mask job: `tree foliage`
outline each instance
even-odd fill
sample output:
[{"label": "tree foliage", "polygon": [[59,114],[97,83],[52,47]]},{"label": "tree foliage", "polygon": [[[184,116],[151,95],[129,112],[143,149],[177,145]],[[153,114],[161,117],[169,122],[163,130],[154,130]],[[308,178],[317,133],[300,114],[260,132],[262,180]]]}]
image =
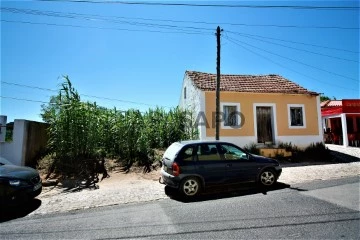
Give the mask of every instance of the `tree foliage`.
[{"label": "tree foliage", "polygon": [[329,100],[336,100],[336,97],[333,97],[332,99],[329,97],[324,95],[320,95],[320,102],[326,101]]}]

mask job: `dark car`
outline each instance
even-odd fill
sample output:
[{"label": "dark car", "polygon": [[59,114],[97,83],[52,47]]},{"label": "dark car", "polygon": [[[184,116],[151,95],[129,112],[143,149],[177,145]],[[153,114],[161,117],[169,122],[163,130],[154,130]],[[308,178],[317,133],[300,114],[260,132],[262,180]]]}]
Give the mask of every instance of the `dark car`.
[{"label": "dark car", "polygon": [[34,169],[29,167],[18,166],[14,165],[4,158],[0,158],[0,203],[16,203],[28,200],[33,198],[37,196],[41,193],[42,189],[42,182],[38,172]]},{"label": "dark car", "polygon": [[213,185],[220,185],[235,184],[247,182],[257,182],[260,186],[269,187],[275,184],[282,171],[280,164],[275,160],[249,153],[237,146],[231,143],[219,141],[185,141],[173,143],[165,152],[162,160],[163,166],[161,172],[160,183],[163,183],[172,188],[177,188],[180,192],[186,196],[194,196],[198,194],[207,187]]}]

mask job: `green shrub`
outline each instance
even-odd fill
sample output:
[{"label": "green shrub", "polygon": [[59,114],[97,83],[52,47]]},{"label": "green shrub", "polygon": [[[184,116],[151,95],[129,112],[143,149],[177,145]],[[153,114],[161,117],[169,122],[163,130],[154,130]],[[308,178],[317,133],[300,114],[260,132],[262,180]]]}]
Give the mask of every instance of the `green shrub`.
[{"label": "green shrub", "polygon": [[245,149],[246,151],[256,155],[259,155],[260,154],[260,150],[257,147],[256,143],[250,143],[249,145],[245,145],[244,147],[244,151]]},{"label": "green shrub", "polygon": [[327,161],[331,160],[332,156],[331,158],[330,150],[321,142],[317,142],[319,143],[313,143],[308,146],[304,151],[304,157],[305,157],[312,161]]}]

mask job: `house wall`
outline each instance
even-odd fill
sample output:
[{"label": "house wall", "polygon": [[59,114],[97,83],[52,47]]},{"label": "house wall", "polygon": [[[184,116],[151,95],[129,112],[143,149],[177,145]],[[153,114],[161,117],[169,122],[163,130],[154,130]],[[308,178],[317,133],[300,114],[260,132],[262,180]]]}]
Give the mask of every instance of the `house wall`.
[{"label": "house wall", "polygon": [[[199,134],[199,138],[201,139],[205,137],[205,126],[204,122],[202,122],[201,114],[205,112],[205,93],[196,88],[193,83],[187,76],[186,73],[183,80],[183,85],[182,87],[181,94],[179,102],[179,106],[181,109],[188,110],[192,112],[192,117],[194,122],[199,119],[198,130]],[[186,99],[184,96],[184,90],[186,87]]]},{"label": "house wall", "polygon": [[[275,143],[284,142],[290,142],[300,147],[308,145],[313,142],[322,142],[322,130],[320,113],[319,97],[315,96],[295,94],[250,93],[228,92],[220,92],[220,102],[233,103],[240,103],[240,109],[245,121],[241,128],[235,129],[225,129],[220,127],[220,139],[233,142],[241,146],[248,144],[252,142],[257,142],[257,128],[255,125],[256,116],[255,112],[256,106],[273,106],[274,133]],[[300,104],[304,106],[306,127],[302,128],[290,128],[289,123],[288,104]],[[216,109],[215,92],[211,91],[205,91],[205,107],[206,117],[209,122],[213,122],[213,113]],[[206,128],[205,139],[215,139],[215,126],[212,124]]]}]

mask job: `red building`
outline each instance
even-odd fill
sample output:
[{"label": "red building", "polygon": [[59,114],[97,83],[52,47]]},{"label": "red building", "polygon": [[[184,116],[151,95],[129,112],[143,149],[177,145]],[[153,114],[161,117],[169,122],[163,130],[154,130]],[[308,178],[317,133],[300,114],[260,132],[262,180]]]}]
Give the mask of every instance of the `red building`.
[{"label": "red building", "polygon": [[321,112],[324,130],[324,138],[325,143],[330,143],[342,145],[346,147],[349,146],[360,147],[360,99],[344,99],[342,100],[328,100],[321,103]]}]

